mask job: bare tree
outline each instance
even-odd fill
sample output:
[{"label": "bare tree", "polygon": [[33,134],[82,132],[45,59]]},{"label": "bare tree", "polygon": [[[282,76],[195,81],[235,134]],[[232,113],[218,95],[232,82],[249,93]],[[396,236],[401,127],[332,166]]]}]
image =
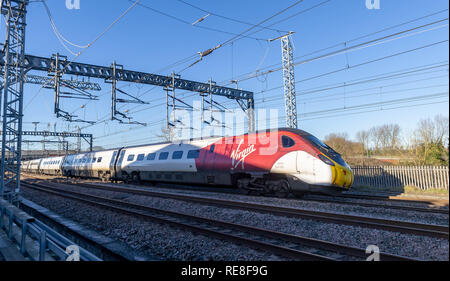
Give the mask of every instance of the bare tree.
[{"label": "bare tree", "polygon": [[376,150],[387,149],[395,149],[400,143],[400,126],[397,124],[386,124],[381,126],[371,128],[369,131],[369,137],[372,141],[373,145],[374,145]]},{"label": "bare tree", "polygon": [[380,139],[381,144],[381,148],[384,149],[388,148],[390,144],[390,138],[389,125],[383,125],[379,127],[378,126],[378,131]]},{"label": "bare tree", "polygon": [[382,146],[382,132],[380,127],[374,127],[369,130],[370,141],[371,140],[373,144],[376,151],[378,151]]},{"label": "bare tree", "polygon": [[397,124],[387,124],[380,127],[382,137],[383,141],[382,141],[384,150],[385,149],[390,148],[390,149],[394,149],[399,145],[400,141],[400,126]]},{"label": "bare tree", "polygon": [[325,137],[325,143],[341,154],[345,156],[352,156],[364,153],[364,148],[362,143],[358,143],[350,141],[347,133],[341,133],[337,134],[335,133],[329,135]]},{"label": "bare tree", "polygon": [[421,164],[432,163],[437,163],[448,162],[448,150],[446,151],[448,143],[448,126],[449,122],[448,118],[438,114],[434,119],[421,119],[415,132],[417,140],[415,146],[416,156],[419,160]]},{"label": "bare tree", "polygon": [[441,146],[446,147],[448,146],[449,130],[449,118],[440,114],[434,117],[434,130],[435,128],[434,137],[434,142],[439,145],[443,145]]},{"label": "bare tree", "polygon": [[390,124],[389,127],[390,140],[391,144],[391,148],[393,149],[397,148],[400,144],[400,134],[401,130],[399,125],[397,124]]},{"label": "bare tree", "polygon": [[363,144],[364,148],[364,149],[367,153],[367,155],[369,154],[369,150],[370,134],[368,131],[363,130],[358,132],[357,131],[356,137],[357,141],[358,141]]}]

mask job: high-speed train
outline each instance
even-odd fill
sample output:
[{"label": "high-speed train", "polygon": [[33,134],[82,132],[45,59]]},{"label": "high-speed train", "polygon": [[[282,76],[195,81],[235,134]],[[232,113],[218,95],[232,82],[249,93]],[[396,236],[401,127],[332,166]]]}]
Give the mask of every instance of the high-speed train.
[{"label": "high-speed train", "polygon": [[72,177],[98,178],[107,181],[142,182],[167,182],[189,184],[199,184],[227,186],[234,186],[246,192],[255,191],[262,194],[270,194],[285,195],[290,193],[317,192],[325,192],[333,190],[347,190],[352,186],[354,178],[352,170],[337,152],[309,133],[296,129],[276,129],[230,137],[222,137],[185,141],[177,143],[163,143],[126,147],[109,150],[42,159],[24,162],[22,167],[24,172]]}]

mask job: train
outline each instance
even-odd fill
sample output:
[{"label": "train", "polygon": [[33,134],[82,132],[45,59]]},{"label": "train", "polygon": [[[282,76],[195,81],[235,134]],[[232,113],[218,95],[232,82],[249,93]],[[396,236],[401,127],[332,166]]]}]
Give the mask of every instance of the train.
[{"label": "train", "polygon": [[162,182],[169,183],[235,187],[245,193],[273,194],[282,197],[310,192],[324,193],[349,190],[354,180],[352,169],[343,159],[340,154],[311,134],[299,129],[281,128],[282,129],[260,131],[237,136],[196,139],[174,143],[168,142],[118,148],[114,149],[27,161],[22,163],[22,171],[29,173],[71,177],[99,179],[103,181],[121,181],[127,183],[149,182],[154,184]]}]

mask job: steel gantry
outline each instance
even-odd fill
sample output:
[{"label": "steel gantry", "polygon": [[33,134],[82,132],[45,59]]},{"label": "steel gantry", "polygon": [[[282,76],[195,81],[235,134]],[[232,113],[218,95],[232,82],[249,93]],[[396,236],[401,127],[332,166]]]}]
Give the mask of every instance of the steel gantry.
[{"label": "steel gantry", "polygon": [[[128,70],[120,66],[113,63],[112,66],[100,66],[91,64],[63,61],[59,61],[59,68],[64,69],[64,74],[77,76],[103,79],[111,84],[112,80],[126,82],[159,86],[171,91],[175,89],[185,90],[193,92],[206,93],[216,96],[220,96],[237,101],[243,110],[247,113],[248,119],[248,131],[255,131],[254,100],[254,96],[253,92],[215,85],[211,85],[211,83],[205,83],[181,79],[180,76],[174,75],[167,76]],[[25,55],[25,62],[26,68],[39,71],[44,71],[48,72],[52,67],[54,60],[50,58],[41,57],[30,55]],[[133,98],[133,102],[142,103],[139,99]],[[112,104],[112,110],[116,106]],[[112,113],[113,117],[118,113]],[[111,100],[114,102],[117,98]]]},{"label": "steel gantry", "polygon": [[[69,138],[77,138],[85,140],[89,145],[89,151],[91,151],[92,153],[93,147],[93,135],[91,134],[79,133],[63,132],[41,131],[22,131],[22,136],[38,137],[60,137],[64,139]],[[8,131],[7,135],[11,135],[13,133],[9,132]],[[3,134],[2,130],[1,132],[0,130],[0,134]],[[44,141],[47,142],[51,142],[49,141]]]},{"label": "steel gantry", "polygon": [[28,0],[1,0],[1,14],[5,17],[6,29],[6,36],[2,51],[2,72],[3,76],[2,87],[2,113],[2,132],[7,132],[2,134],[1,162],[0,181],[0,198],[5,198],[12,202],[17,201],[20,188],[20,177],[21,155],[22,133],[23,101],[23,92],[25,68],[24,69],[25,43],[26,11]]},{"label": "steel gantry", "polygon": [[[245,111],[248,118],[248,129],[251,133],[255,130],[254,97],[253,92],[226,87],[219,86],[215,84],[198,82],[182,79],[177,75],[173,75],[167,76],[123,69],[123,66],[114,63],[110,66],[102,66],[90,64],[74,62],[70,62],[66,60],[58,60],[58,69],[64,69],[64,74],[77,76],[103,79],[108,83],[112,83],[112,91],[111,118],[117,120],[117,114],[124,118],[128,118],[117,111],[116,103],[125,102],[146,103],[122,91],[119,92],[132,98],[131,100],[119,99],[116,96],[116,92],[120,90],[115,86],[118,81],[159,86],[171,92],[176,89],[185,90],[202,94],[206,93],[215,96],[220,96],[237,101],[241,108]],[[31,70],[50,72],[56,67],[54,58],[48,58],[29,55],[25,55],[25,65],[26,71]],[[142,123],[134,122],[136,125]]]},{"label": "steel gantry", "polygon": [[[64,74],[77,76],[103,79],[110,84],[112,80],[119,81],[158,86],[171,90],[176,89],[185,90],[202,94],[206,93],[215,96],[220,96],[237,101],[241,107],[246,113],[248,118],[248,130],[251,132],[255,130],[254,99],[254,93],[249,91],[221,86],[206,82],[206,83],[182,79],[178,76],[167,76],[148,73],[129,70],[124,69],[122,66],[103,66],[62,60],[58,61],[59,69],[64,69]],[[54,69],[55,59],[29,55],[25,55],[25,67],[26,71],[32,70],[50,72]],[[117,99],[112,98],[112,109],[116,108],[114,101]],[[133,98],[136,103],[143,103],[139,99]],[[112,112],[112,117],[118,114]]]}]

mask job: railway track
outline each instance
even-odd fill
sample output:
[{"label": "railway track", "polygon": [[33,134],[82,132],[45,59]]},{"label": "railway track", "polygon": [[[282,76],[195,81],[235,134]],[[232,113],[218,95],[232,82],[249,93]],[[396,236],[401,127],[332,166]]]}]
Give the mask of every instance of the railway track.
[{"label": "railway track", "polygon": [[[167,224],[210,236],[229,241],[246,245],[256,249],[263,250],[295,260],[310,260],[329,261],[352,260],[363,260],[366,258],[365,249],[355,248],[319,240],[274,231],[238,224],[170,211],[127,202],[78,192],[63,190],[50,186],[39,184],[22,183],[24,187],[65,198],[75,200],[98,207],[105,208],[125,214],[152,220],[160,223]],[[413,261],[414,259],[405,257],[381,253],[379,258],[384,261]]]},{"label": "railway track", "polygon": [[161,192],[132,188],[90,184],[83,183],[79,183],[71,186],[79,186],[94,189],[121,192],[131,194],[179,200],[190,202],[212,205],[229,208],[240,209],[283,216],[296,217],[340,224],[344,224],[385,230],[418,235],[422,235],[449,239],[449,228],[445,226],[398,221],[350,215],[307,210],[294,208],[258,204],[246,202],[219,199],[181,194]]},{"label": "railway track", "polygon": [[[304,199],[310,201],[319,202],[332,203],[344,205],[352,205],[366,207],[376,208],[393,209],[405,211],[423,212],[427,213],[444,214],[449,214],[449,209],[442,209],[423,207],[404,206],[396,205],[387,205],[374,203],[362,202],[342,201],[342,199],[336,199],[342,196],[338,196],[337,198],[320,198],[316,196],[312,195],[311,197]],[[367,200],[367,198],[361,197],[362,198],[349,197],[356,199]],[[341,198],[347,198],[346,196]]]},{"label": "railway track", "polygon": [[[444,214],[449,214],[449,210],[445,209],[425,207],[419,207],[399,205],[388,205],[369,202],[360,202],[344,201],[338,198],[349,199],[369,200],[380,201],[395,201],[400,203],[404,202],[411,203],[416,203],[422,205],[429,204],[429,202],[413,200],[393,199],[389,199],[385,197],[377,196],[368,196],[345,194],[338,196],[332,196],[320,195],[319,197],[315,195],[309,196],[302,198],[302,200],[316,202],[333,203],[335,204],[346,205],[368,207],[375,208],[392,209],[397,210],[419,212],[429,213]],[[188,190],[200,191],[215,192],[230,194],[240,194],[234,190],[230,189],[219,188],[214,190],[201,188],[188,188]],[[167,188],[187,190],[185,187],[174,187],[172,186]],[[77,181],[76,184],[85,184],[85,182]],[[42,178],[36,177],[32,177],[34,178],[43,180]],[[61,183],[67,183],[62,181],[57,181]],[[96,184],[94,181],[92,184]],[[140,187],[136,186],[138,188]]]}]

